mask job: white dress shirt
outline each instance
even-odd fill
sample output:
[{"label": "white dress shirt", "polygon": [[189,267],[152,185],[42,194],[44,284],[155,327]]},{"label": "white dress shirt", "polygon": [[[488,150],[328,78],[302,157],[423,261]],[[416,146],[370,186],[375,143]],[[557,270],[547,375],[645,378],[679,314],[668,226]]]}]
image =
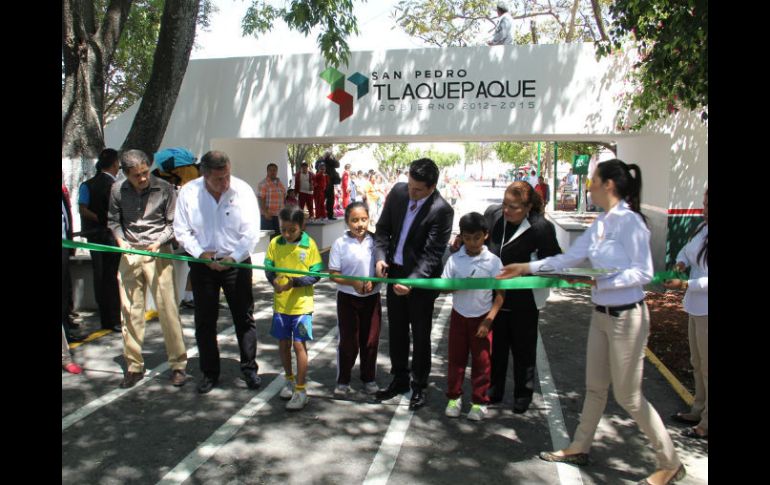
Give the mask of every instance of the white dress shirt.
[{"label": "white dress shirt", "polygon": [[173,227],[176,239],[189,254],[197,258],[204,252],[213,251],[216,257],[230,256],[237,262],[241,262],[248,258],[260,237],[260,228],[259,211],[254,191],[247,183],[231,175],[230,188],[222,194],[218,203],[206,188],[204,178],[200,177],[185,184],[178,193],[176,211]]},{"label": "white dress shirt", "polygon": [[691,268],[690,277],[688,281],[688,287],[683,302],[684,310],[688,313],[695,316],[708,316],[708,266],[706,261],[700,261],[698,255],[708,234],[708,224],[702,229],[680,251],[676,259],[677,262],[683,262],[686,266]]},{"label": "white dress shirt", "polygon": [[[422,206],[431,195],[417,201],[409,200],[405,217],[400,234],[399,241],[395,251],[393,261],[398,265],[403,265],[403,250],[409,230],[417,214],[420,210]],[[414,210],[411,209],[415,203],[416,201],[416,206]]]},{"label": "white dress shirt", "polygon": [[580,266],[587,258],[592,267],[606,269],[615,268],[620,271],[615,275],[597,279],[597,286],[592,288],[592,300],[595,304],[605,306],[618,306],[630,304],[640,301],[644,298],[643,286],[652,280],[653,266],[650,248],[650,232],[640,215],[632,211],[625,201],[621,201],[608,212],[600,214],[591,226],[574,243],[565,253],[529,263],[530,272],[536,272],[546,265],[556,270]]},{"label": "white dress shirt", "polygon": [[[329,257],[328,269],[338,271],[342,274],[352,276],[360,276],[375,277],[374,240],[372,235],[367,233],[363,242],[352,236],[346,231],[344,235],[338,238],[333,244]],[[370,293],[360,294],[351,286],[338,284],[338,291],[358,297],[368,296],[379,292],[381,284],[377,282]]]},{"label": "white dress shirt", "polygon": [[[480,254],[473,256],[467,254],[465,246],[461,246],[460,250],[450,256],[445,264],[441,278],[492,278],[499,274],[503,266],[500,258],[483,246]],[[453,309],[466,318],[471,318],[485,315],[491,310],[493,303],[493,290],[458,290],[453,293]]]}]

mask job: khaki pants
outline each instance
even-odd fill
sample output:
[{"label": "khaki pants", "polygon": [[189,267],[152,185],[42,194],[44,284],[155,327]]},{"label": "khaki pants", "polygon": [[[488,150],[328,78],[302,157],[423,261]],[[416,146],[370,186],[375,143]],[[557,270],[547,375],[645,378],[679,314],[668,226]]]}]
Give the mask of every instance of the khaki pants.
[{"label": "khaki pants", "polygon": [[691,408],[690,416],[694,419],[700,419],[700,423],[696,426],[708,434],[708,315],[702,316],[698,316],[690,315],[688,331],[689,337],[689,344],[691,356],[691,364],[694,370],[695,389],[696,393],[694,402]]},{"label": "khaki pants", "polygon": [[[182,333],[181,321],[179,316],[172,262],[171,260],[133,254],[122,254],[119,270],[121,293],[121,308],[123,319],[124,354],[128,365],[128,370],[132,372],[141,372],[145,369],[142,354],[142,348],[145,330],[145,291],[148,285],[153,295],[157,308],[169,363],[172,370],[184,370],[188,361]],[[166,253],[170,253],[170,247],[164,244],[160,251]]]},{"label": "khaki pants", "polygon": [[649,314],[646,304],[621,312],[618,318],[594,310],[591,321],[587,347],[586,380],[586,396],[578,428],[570,449],[587,454],[590,448],[599,422],[606,405],[609,385],[612,384],[615,399],[632,417],[650,441],[655,452],[660,468],[669,469],[677,468],[680,462],[672,441],[659,415],[642,394],[642,382],[644,355],[643,351],[649,334]]}]

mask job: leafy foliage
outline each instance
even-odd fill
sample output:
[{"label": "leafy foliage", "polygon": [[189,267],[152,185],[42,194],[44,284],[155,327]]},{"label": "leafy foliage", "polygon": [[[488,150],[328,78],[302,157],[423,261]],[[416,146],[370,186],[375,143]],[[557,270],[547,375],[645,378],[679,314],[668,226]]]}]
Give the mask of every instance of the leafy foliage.
[{"label": "leafy foliage", "polygon": [[242,22],[243,35],[252,35],[256,37],[271,30],[276,19],[282,19],[289,27],[298,31],[307,36],[315,26],[322,28],[317,38],[318,45],[322,53],[330,65],[337,67],[343,64],[347,65],[350,53],[350,49],[346,40],[350,35],[359,33],[356,18],[353,12],[353,0],[292,0],[289,6],[280,8],[273,7],[267,0],[252,0]]},{"label": "leafy foliage", "polygon": [[[162,16],[165,0],[135,0],[131,9],[111,64],[107,69],[105,80],[105,99],[104,114],[105,122],[109,122],[138,101],[142,96],[151,75],[153,60],[158,41]],[[199,28],[206,29],[210,24],[210,15],[218,10],[210,0],[202,2],[197,24]],[[107,8],[107,0],[96,0],[95,10],[97,22],[101,22]]]},{"label": "leafy foliage", "polygon": [[637,116],[633,124],[625,128],[638,129],[650,122],[662,118],[683,108],[700,112],[702,121],[707,121],[708,100],[708,0],[684,0],[675,2],[666,0],[616,0],[610,8],[613,19],[609,34],[610,40],[597,45],[597,56],[602,57],[621,50],[624,43],[632,39],[638,56],[631,79],[634,89],[625,96],[625,115]]},{"label": "leafy foliage", "polygon": [[[491,37],[491,31],[497,23],[496,0],[401,0],[395,7],[393,18],[406,33],[429,44],[439,46],[458,46],[481,45]],[[595,41],[601,38],[602,26],[598,26],[593,3],[600,10],[599,19],[603,17],[610,0],[596,0],[592,2],[581,2],[577,0],[508,0],[508,5],[515,24],[513,35],[515,44],[533,44],[536,30],[537,42],[545,43],[564,42],[584,42]]]}]

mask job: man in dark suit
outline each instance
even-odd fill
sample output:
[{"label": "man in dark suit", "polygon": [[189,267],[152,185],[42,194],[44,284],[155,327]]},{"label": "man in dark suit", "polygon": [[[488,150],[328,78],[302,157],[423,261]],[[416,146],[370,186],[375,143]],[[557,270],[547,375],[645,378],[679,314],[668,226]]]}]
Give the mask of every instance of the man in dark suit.
[{"label": "man in dark suit", "polygon": [[[117,150],[107,148],[100,153],[96,166],[97,174],[81,184],[78,199],[81,222],[81,235],[86,237],[89,243],[117,246],[114,236],[107,226],[110,192],[120,167]],[[118,280],[118,268],[121,258],[121,253],[91,251],[93,271],[93,284],[96,302],[100,313],[101,328],[121,333],[121,305]]]},{"label": "man in dark suit", "polygon": [[[403,278],[439,278],[443,268],[442,258],[451,233],[454,211],[436,189],[439,176],[439,169],[432,160],[424,158],[413,161],[410,166],[408,182],[395,184],[387,197],[376,226],[375,245],[376,275],[380,277]],[[413,339],[411,375],[412,396],[409,407],[412,411],[425,405],[425,393],[431,365],[431,352],[430,337],[435,299],[438,295],[438,291],[413,288],[390,283],[387,287],[387,303],[389,326],[389,349],[393,379],[387,388],[377,393],[376,397],[381,400],[389,399],[401,393],[407,392],[410,388],[409,345],[409,332],[411,327]]]}]

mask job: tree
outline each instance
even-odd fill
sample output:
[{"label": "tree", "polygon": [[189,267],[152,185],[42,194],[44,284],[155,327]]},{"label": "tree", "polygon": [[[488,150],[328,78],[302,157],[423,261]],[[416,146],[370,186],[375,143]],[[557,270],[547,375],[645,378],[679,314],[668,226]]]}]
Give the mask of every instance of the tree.
[{"label": "tree", "polygon": [[[163,9],[165,0],[135,0],[129,13],[124,30],[115,52],[112,64],[108,68],[106,79],[104,117],[107,124],[139,100],[142,96],[152,73],[153,59],[159,36]],[[210,15],[218,10],[212,3],[212,0],[203,0],[197,20],[197,28],[205,30],[210,26]],[[97,18],[106,8],[106,0],[96,0],[96,10]]]},{"label": "tree", "polygon": [[94,2],[87,0],[63,0],[62,9],[62,52],[64,75],[64,83],[62,95],[62,158],[78,158],[83,156],[93,160],[104,147],[103,134],[103,126],[105,74],[110,66],[133,0],[111,0],[101,22],[97,24]]},{"label": "tree", "polygon": [[189,60],[193,45],[197,18],[200,8],[200,0],[166,0],[165,3],[157,47],[155,51],[151,76],[130,129],[121,149],[139,149],[149,154],[154,153],[159,148],[175,105]]},{"label": "tree", "polygon": [[481,163],[481,177],[483,177],[483,161],[488,160],[494,151],[494,143],[475,143],[465,142],[463,144],[465,155],[465,163],[467,169],[467,163],[468,161]]},{"label": "tree", "polygon": [[387,175],[391,175],[395,170],[406,167],[411,160],[409,160],[408,145],[405,143],[380,143],[375,147],[373,154],[378,163],[378,168]]},{"label": "tree", "polygon": [[536,143],[526,142],[499,142],[493,144],[493,149],[499,159],[503,162],[513,164],[515,168],[531,162],[536,158],[537,149]]},{"label": "tree", "polygon": [[[401,28],[410,35],[418,38],[429,44],[439,46],[457,46],[482,45],[489,38],[496,23],[495,0],[401,0],[396,6],[392,16]],[[521,21],[521,27],[514,32],[514,40],[516,44],[596,41],[602,38],[604,30],[603,19],[609,0],[592,0],[590,5],[578,0],[515,0],[508,2],[512,19]]]},{"label": "tree", "polygon": [[252,35],[256,37],[271,30],[276,19],[281,18],[291,28],[299,31],[307,36],[314,27],[320,26],[321,30],[317,38],[320,50],[329,63],[335,67],[348,62],[350,51],[346,40],[350,35],[359,33],[356,18],[353,12],[353,0],[292,0],[290,7],[276,8],[269,4],[267,0],[253,0],[242,22],[242,30],[244,35]]},{"label": "tree", "polygon": [[630,39],[638,57],[631,75],[634,89],[625,95],[625,113],[635,116],[635,122],[625,128],[638,129],[652,121],[660,119],[683,108],[700,112],[702,121],[707,122],[708,99],[708,0],[690,0],[675,2],[660,0],[616,0],[610,8],[613,20],[610,30],[610,40],[597,44],[597,55],[601,57],[610,55],[621,50]]},{"label": "tree", "polygon": [[[75,187],[93,171],[93,161],[104,147],[105,97],[108,75],[114,67],[116,52],[134,2],[130,0],[62,0],[62,168],[68,176],[67,185]],[[209,0],[166,0],[158,33],[157,46],[153,53],[153,65],[146,89],[141,93],[142,103],[126,140],[122,145],[142,149],[151,154],[157,150],[162,139],[185,72],[194,38],[196,19],[210,10]],[[349,49],[344,37],[358,32],[351,0],[293,0],[289,9],[275,9],[262,0],[255,0],[244,22],[244,32],[252,20],[260,33],[269,30],[278,14],[293,28],[307,35],[314,26],[322,26],[319,44],[327,60],[333,64],[348,61]],[[154,0],[137,0],[137,5],[160,5]]]}]

